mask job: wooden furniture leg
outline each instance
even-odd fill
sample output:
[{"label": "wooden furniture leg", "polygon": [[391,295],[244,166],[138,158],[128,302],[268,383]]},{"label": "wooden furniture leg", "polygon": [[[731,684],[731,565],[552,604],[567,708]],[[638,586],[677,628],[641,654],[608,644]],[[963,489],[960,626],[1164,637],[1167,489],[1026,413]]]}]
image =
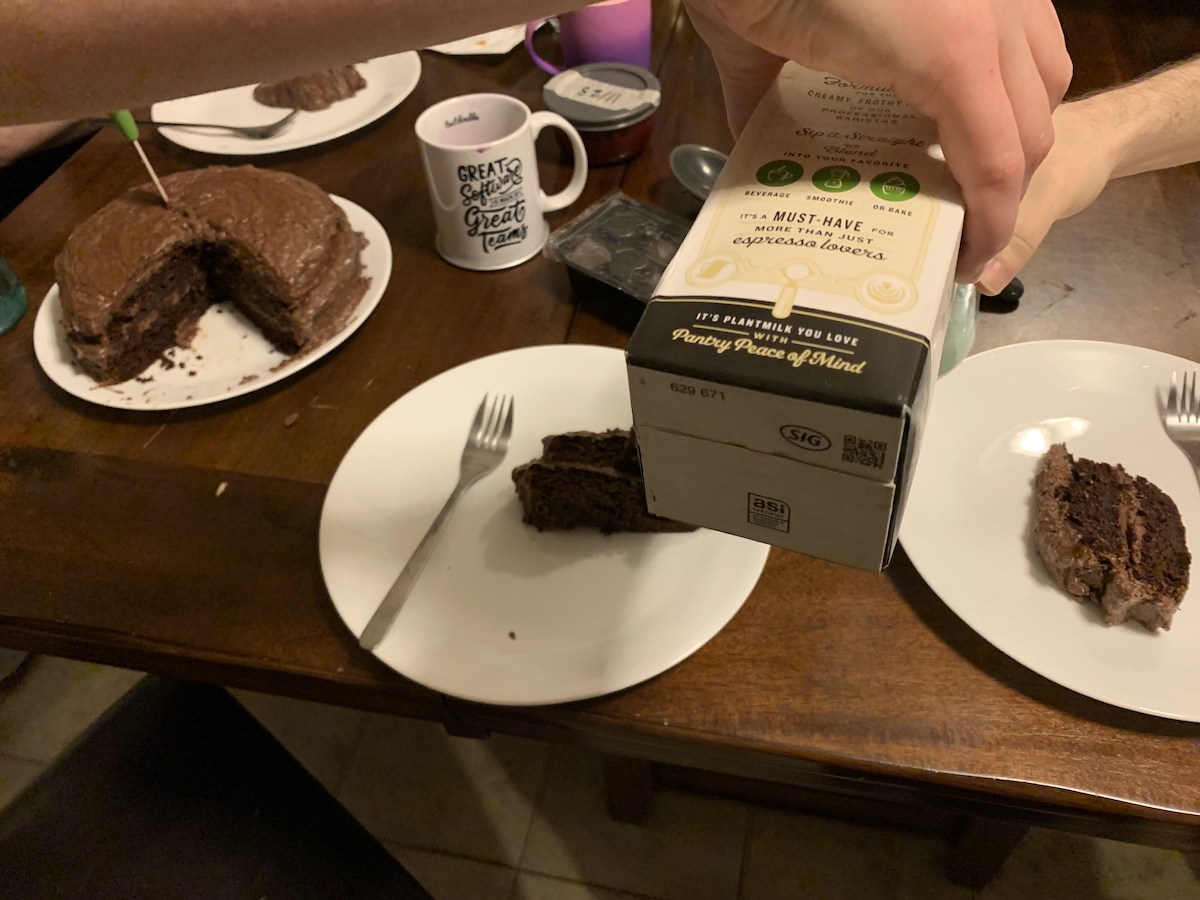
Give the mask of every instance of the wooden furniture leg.
[{"label": "wooden furniture leg", "polygon": [[949,879],[955,883],[977,889],[985,887],[998,872],[1008,857],[1028,832],[1030,826],[1023,823],[969,816],[961,832],[952,845],[948,866]]},{"label": "wooden furniture leg", "polygon": [[652,811],[654,795],[653,764],[646,760],[603,754],[602,759],[603,784],[607,814],[614,821],[635,824],[645,823]]}]

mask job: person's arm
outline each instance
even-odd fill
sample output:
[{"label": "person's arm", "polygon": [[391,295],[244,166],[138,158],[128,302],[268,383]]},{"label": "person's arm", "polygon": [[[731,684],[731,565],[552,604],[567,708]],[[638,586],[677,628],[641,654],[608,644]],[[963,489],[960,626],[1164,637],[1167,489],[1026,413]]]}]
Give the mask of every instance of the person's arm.
[{"label": "person's arm", "polygon": [[973,280],[1012,235],[1022,191],[1054,142],[1051,114],[1067,89],[1073,71],[1052,0],[684,0],[693,22],[712,50],[722,81],[731,128],[738,132],[786,59],[859,83],[891,87],[898,96],[935,121],[947,164],[962,188],[967,213],[958,269],[960,281]]},{"label": "person's arm", "polygon": [[1034,176],[1020,208],[1012,241],[985,270],[978,283],[982,292],[997,294],[1027,263],[1055,221],[1075,214],[1090,206],[1110,179],[1200,161],[1200,57],[1135,82],[1058,107],[1054,115],[1056,142],[1048,157]]},{"label": "person's arm", "polygon": [[63,145],[96,129],[86,123],[61,121],[18,126],[0,127],[0,169],[10,165],[27,154]]},{"label": "person's arm", "polygon": [[240,85],[289,78],[437,43],[564,12],[585,5],[583,0],[135,0],[0,0],[0,126],[107,115],[113,110]]}]

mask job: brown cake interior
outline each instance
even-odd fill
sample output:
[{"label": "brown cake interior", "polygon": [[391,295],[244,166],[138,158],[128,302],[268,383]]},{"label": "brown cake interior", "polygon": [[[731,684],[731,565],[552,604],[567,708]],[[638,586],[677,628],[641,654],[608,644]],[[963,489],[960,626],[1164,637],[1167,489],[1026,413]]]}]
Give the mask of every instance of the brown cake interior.
[{"label": "brown cake interior", "polygon": [[616,532],[677,532],[695,530],[693,526],[654,516],[647,511],[645,489],[634,440],[628,431],[614,429],[603,433],[577,432],[543,438],[543,457],[515,468],[512,475],[524,513],[524,521],[540,530],[567,530],[579,527],[595,528],[606,534]]},{"label": "brown cake interior", "polygon": [[[184,343],[211,302],[206,290],[206,278],[203,260],[205,252],[201,245],[193,244],[174,248],[142,285],[132,292],[125,303],[109,320],[103,337],[77,334],[76,355],[82,366],[95,376],[102,376],[105,381],[118,382],[133,378],[171,347]],[[102,346],[116,349],[109,358],[100,353]]]},{"label": "brown cake interior", "polygon": [[1108,625],[1134,619],[1151,630],[1168,629],[1188,586],[1190,561],[1183,524],[1177,508],[1169,496],[1145,478],[1130,476],[1122,467],[1071,456],[1062,443],[1049,449],[1036,478],[1037,519],[1034,531],[1039,553],[1050,575],[1071,597],[1097,602]]}]

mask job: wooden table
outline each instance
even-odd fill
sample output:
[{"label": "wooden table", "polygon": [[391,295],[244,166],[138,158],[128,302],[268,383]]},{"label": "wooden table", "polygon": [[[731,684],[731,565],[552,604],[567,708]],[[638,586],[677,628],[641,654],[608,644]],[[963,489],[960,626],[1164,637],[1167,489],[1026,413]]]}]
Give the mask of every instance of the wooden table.
[{"label": "wooden table", "polygon": [[[1181,849],[1200,847],[1200,726],[1133,714],[1078,696],[1020,667],[971,631],[934,596],[902,553],[882,576],[775,550],[757,588],[734,620],[696,655],[650,682],[605,698],[553,708],[489,708],[444,698],[394,674],[361,650],[336,617],[321,581],[315,540],[324,490],[356,435],[397,397],[452,365],[509,348],[567,341],[622,346],[628,335],[575,303],[562,267],[543,259],[495,275],[459,271],[436,257],[431,214],[412,131],[415,115],[434,101],[469,91],[504,90],[539,108],[543,75],[518,51],[497,62],[422,54],[424,73],[416,91],[397,111],[353,136],[268,160],[368,208],[391,235],[396,267],[383,302],[359,334],[303,375],[219,406],[162,414],[111,411],[75,400],[48,382],[32,357],[32,315],[0,342],[0,645],[65,655],[203,681],[439,720],[456,733],[484,735],[489,729],[589,744],[613,756],[613,784],[635,785],[649,770],[618,759],[656,761],[659,778],[838,812],[959,830],[980,881],[1031,822]],[[1116,182],[1086,213],[1057,227],[1026,274],[1027,294],[1016,313],[981,315],[976,350],[1031,339],[1074,337],[1121,341],[1200,359],[1200,180],[1190,167]],[[614,188],[686,216],[699,207],[668,174],[667,153],[681,141],[731,147],[712,61],[674,0],[656,5],[655,62],[665,94],[650,149],[627,166],[595,170],[579,203],[552,218],[557,226]],[[73,226],[144,176],[128,147],[111,129],[96,137],[0,226],[0,247],[38,302],[52,282],[52,260]],[[1075,92],[1115,83],[1200,49],[1200,17],[1112,2],[1080,0],[1061,10],[1076,65]],[[161,173],[221,161],[182,151],[154,135],[147,149]],[[562,187],[569,171],[552,142],[541,144],[546,189]],[[991,844],[975,815],[1002,823]]]}]

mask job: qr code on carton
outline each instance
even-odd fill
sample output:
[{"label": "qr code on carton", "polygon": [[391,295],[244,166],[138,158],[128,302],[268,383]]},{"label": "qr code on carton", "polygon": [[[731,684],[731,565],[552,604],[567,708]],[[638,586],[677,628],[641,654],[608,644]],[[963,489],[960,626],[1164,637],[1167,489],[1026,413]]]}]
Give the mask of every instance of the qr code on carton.
[{"label": "qr code on carton", "polygon": [[843,462],[881,469],[884,464],[887,448],[887,442],[861,438],[853,435],[845,435],[843,440],[842,457]]}]

